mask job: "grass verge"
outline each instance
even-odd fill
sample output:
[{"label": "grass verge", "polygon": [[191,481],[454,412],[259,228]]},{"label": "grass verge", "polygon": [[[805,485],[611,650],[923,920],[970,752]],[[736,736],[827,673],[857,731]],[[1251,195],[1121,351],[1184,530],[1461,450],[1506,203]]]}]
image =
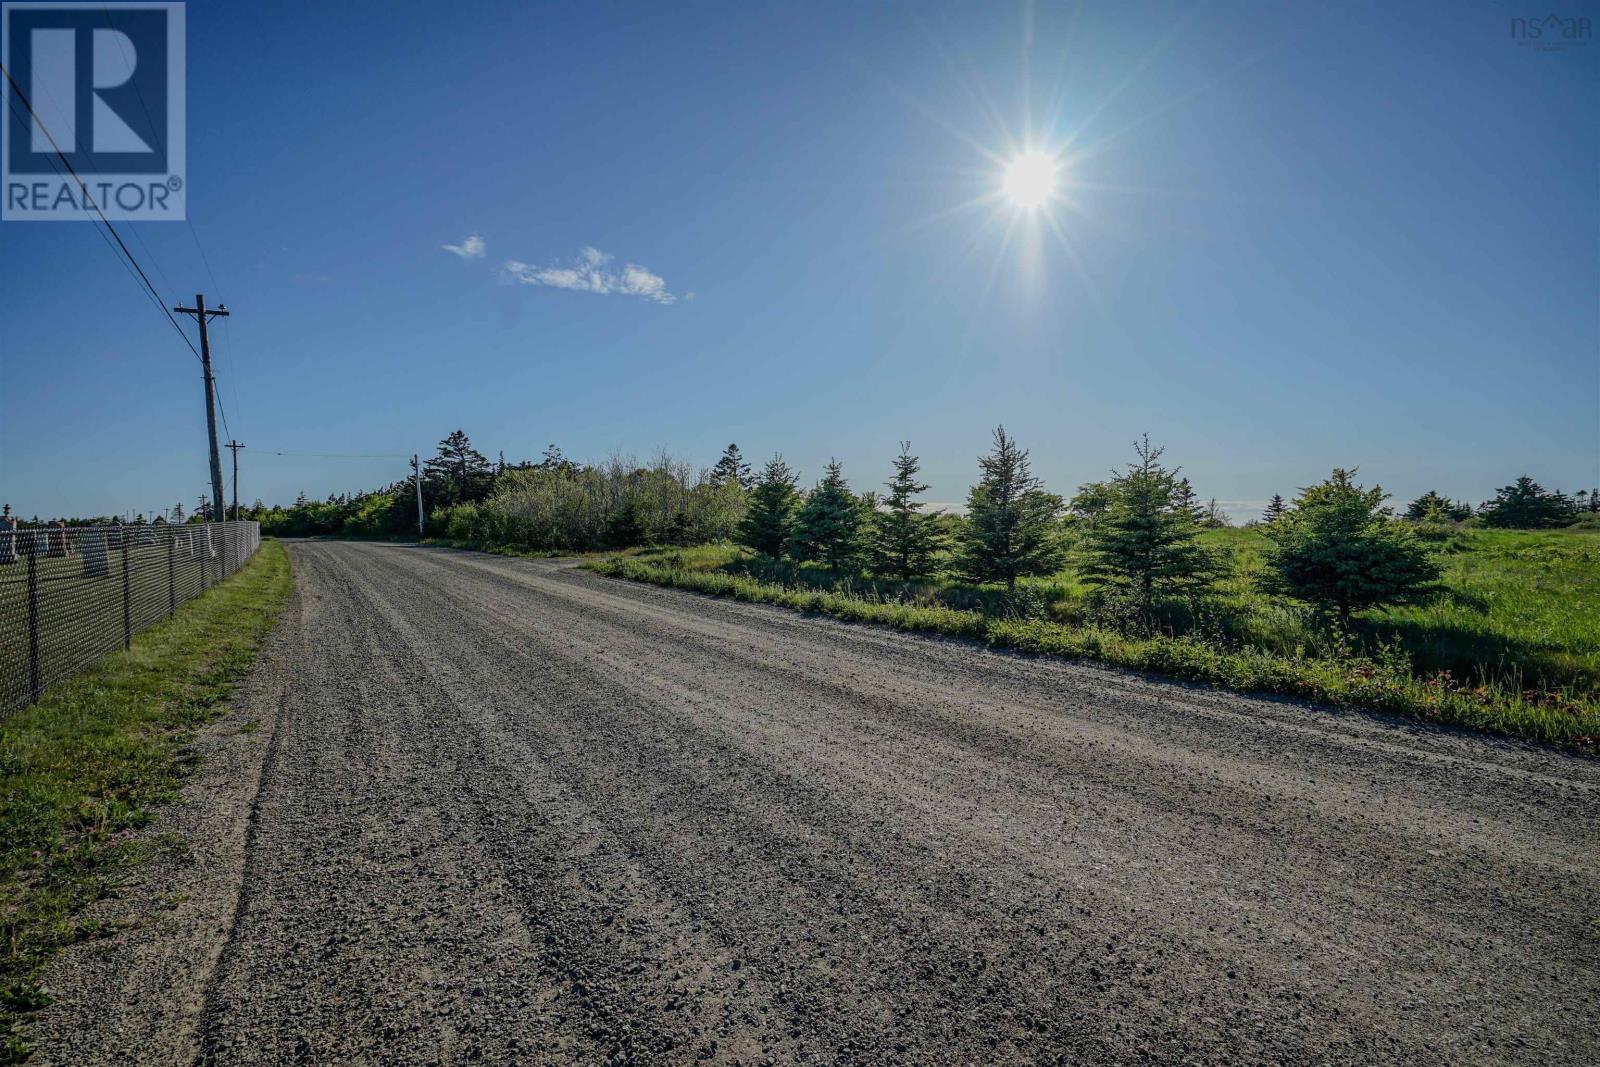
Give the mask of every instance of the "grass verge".
[{"label": "grass verge", "polygon": [[1594,702],[1539,698],[1495,688],[1461,686],[1446,673],[1422,678],[1413,673],[1410,657],[1394,645],[1374,656],[1352,653],[1312,656],[1299,649],[1287,654],[1251,647],[1228,647],[1188,636],[1136,637],[1104,629],[1045,620],[1007,618],[943,605],[868,598],[850,593],[782,584],[735,573],[673,564],[670,556],[664,559],[606,558],[585,564],[595,573],[757,603],[772,604],[848,620],[979,640],[995,647],[1088,660],[1246,692],[1284,695],[1341,706],[1404,714],[1437,723],[1509,735],[1592,752],[1600,729],[1600,706]]},{"label": "grass verge", "polygon": [[82,917],[83,908],[113,892],[129,869],[169,846],[133,834],[150,820],[153,808],[174,798],[184,776],[195,767],[190,731],[218,715],[292,591],[292,576],[284,547],[269,539],[241,571],[135,638],[129,651],[112,654],[85,671],[46,690],[41,700],[0,724],[0,938],[0,1063],[18,1063],[29,1054],[22,1021],[46,1002],[37,982],[44,964],[64,945],[109,933]]}]

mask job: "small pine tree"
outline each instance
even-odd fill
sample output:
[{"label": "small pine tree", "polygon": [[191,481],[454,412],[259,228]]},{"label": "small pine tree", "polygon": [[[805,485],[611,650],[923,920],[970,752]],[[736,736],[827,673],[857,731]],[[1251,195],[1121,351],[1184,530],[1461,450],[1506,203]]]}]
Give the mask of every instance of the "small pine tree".
[{"label": "small pine tree", "polygon": [[646,541],[646,532],[642,515],[636,498],[631,494],[624,497],[616,507],[607,515],[604,530],[604,538],[609,548],[624,548],[642,544]]},{"label": "small pine tree", "polygon": [[1288,509],[1281,495],[1275,493],[1269,502],[1262,515],[1262,522],[1269,525],[1281,519],[1286,513]]},{"label": "small pine tree", "polygon": [[733,483],[748,492],[753,486],[750,465],[743,460],[738,445],[729,444],[711,471],[711,479],[714,485],[720,486]]},{"label": "small pine tree", "polygon": [[1194,596],[1206,592],[1215,576],[1218,563],[1197,540],[1199,525],[1188,499],[1187,483],[1159,462],[1164,450],[1150,445],[1147,435],[1133,445],[1138,459],[1109,483],[1113,501],[1103,517],[1088,532],[1083,547],[1082,575],[1089,584],[1125,593],[1146,629],[1154,624],[1158,601],[1171,596]]},{"label": "small pine tree", "polygon": [[747,507],[736,533],[737,541],[766,556],[777,557],[783,552],[788,540],[798,499],[796,491],[796,476],[778,453],[765,466],[750,494]]},{"label": "small pine tree", "polygon": [[[1206,507],[1200,503],[1199,499],[1187,477],[1181,477],[1174,483],[1172,507],[1188,514],[1197,522],[1202,522],[1206,515]],[[1145,445],[1148,448],[1148,439],[1146,434]],[[1157,449],[1158,455],[1161,450]]]},{"label": "small pine tree", "polygon": [[1548,492],[1530,477],[1525,475],[1518,478],[1514,484],[1498,490],[1495,499],[1480,506],[1479,514],[1487,526],[1506,528],[1539,529],[1565,526],[1577,517],[1577,508],[1573,501],[1560,492]]},{"label": "small pine tree", "polygon": [[1203,508],[1198,519],[1199,525],[1204,528],[1211,529],[1217,529],[1230,527],[1232,522],[1228,514],[1219,505],[1215,497],[1209,499]]},{"label": "small pine tree", "polygon": [[894,461],[895,476],[885,484],[889,492],[880,511],[876,506],[871,511],[870,560],[873,573],[910,580],[932,574],[937,570],[936,557],[943,547],[943,537],[930,516],[921,514],[922,502],[913,499],[929,487],[915,478],[921,468],[919,458],[909,453],[909,442],[902,441],[900,455]]},{"label": "small pine tree", "polygon": [[1107,482],[1091,482],[1080,485],[1077,492],[1070,501],[1069,510],[1074,517],[1091,527],[1110,507],[1112,500],[1112,492]]},{"label": "small pine tree", "polygon": [[1435,491],[1431,490],[1409,503],[1404,518],[1414,521],[1441,522],[1459,522],[1471,516],[1471,508],[1460,502],[1455,502]]},{"label": "small pine tree", "polygon": [[1008,591],[1014,591],[1018,577],[1051,574],[1060,566],[1064,552],[1057,521],[1064,507],[1061,497],[1044,491],[1042,482],[1032,475],[1028,452],[1020,448],[1001,426],[994,431],[994,446],[988,454],[979,458],[980,480],[968,493],[968,515],[962,528],[959,563],[963,576],[978,582],[1005,582]]},{"label": "small pine tree", "polygon": [[1327,481],[1302,490],[1291,513],[1267,530],[1266,564],[1262,585],[1267,592],[1286,595],[1335,613],[1344,627],[1354,613],[1383,604],[1408,602],[1428,595],[1439,576],[1438,568],[1410,527],[1391,518],[1381,486],[1367,489],[1353,482],[1353,470],[1335,469]]},{"label": "small pine tree", "polygon": [[824,476],[799,507],[790,531],[787,548],[789,556],[799,561],[820,561],[835,571],[852,571],[860,561],[862,513],[861,500],[852,492],[842,472],[842,464],[832,459],[824,468]]}]

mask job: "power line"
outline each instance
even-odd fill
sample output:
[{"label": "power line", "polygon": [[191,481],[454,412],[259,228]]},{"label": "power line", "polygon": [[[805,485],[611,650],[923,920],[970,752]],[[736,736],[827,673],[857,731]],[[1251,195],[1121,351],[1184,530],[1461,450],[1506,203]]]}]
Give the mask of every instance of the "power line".
[{"label": "power line", "polygon": [[86,185],[64,154],[28,98],[4,64],[0,64],[0,69],[14,94],[21,102],[39,128],[44,133],[56,155],[73,179],[78,183],[85,202],[93,208],[100,221],[111,234],[122,253],[133,266],[144,286],[173,328],[197,360],[201,359],[200,354],[169,310],[143,268],[129,249],[119,233],[89,194]]},{"label": "power line", "polygon": [[254,449],[255,454],[290,457],[317,458],[380,459],[410,459],[409,454],[355,454],[317,453],[275,450],[267,449]]},{"label": "power line", "polygon": [[[183,219],[198,252],[206,273],[212,284],[212,290],[217,296],[219,306],[226,306],[225,294],[221,290],[189,213],[186,209]],[[144,114],[158,149],[165,150],[160,138],[155,135],[158,128],[144,96],[138,79],[133,79],[133,85],[141,110]],[[235,366],[231,358],[231,329],[225,319],[223,331],[229,342],[224,347],[230,371],[229,387],[233,390],[237,404],[237,388],[231,375]],[[134,228],[132,232],[151,259],[166,285],[171,289],[171,284],[161,270],[159,262],[143,241],[138,229]],[[218,388],[216,397],[219,412],[225,430],[231,438],[222,390]],[[117,45],[131,70],[133,66],[133,59],[129,56],[122,35],[114,35]],[[102,4],[102,10],[110,12],[112,6],[108,4]]]}]

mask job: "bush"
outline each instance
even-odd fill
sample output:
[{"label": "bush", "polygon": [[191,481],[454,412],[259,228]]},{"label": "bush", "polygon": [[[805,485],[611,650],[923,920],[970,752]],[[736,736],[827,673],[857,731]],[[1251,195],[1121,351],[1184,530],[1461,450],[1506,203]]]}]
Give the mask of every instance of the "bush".
[{"label": "bush", "polygon": [[445,534],[450,540],[466,544],[474,544],[484,540],[484,518],[475,504],[465,503],[450,509],[445,526]]},{"label": "bush", "polygon": [[1342,627],[1347,626],[1353,613],[1380,605],[1419,600],[1434,590],[1440,570],[1405,523],[1389,518],[1383,503],[1387,496],[1377,485],[1369,490],[1353,482],[1353,471],[1335,469],[1327,481],[1303,490],[1290,514],[1265,528],[1267,572],[1261,583],[1266,591],[1290,596],[1336,614]]}]

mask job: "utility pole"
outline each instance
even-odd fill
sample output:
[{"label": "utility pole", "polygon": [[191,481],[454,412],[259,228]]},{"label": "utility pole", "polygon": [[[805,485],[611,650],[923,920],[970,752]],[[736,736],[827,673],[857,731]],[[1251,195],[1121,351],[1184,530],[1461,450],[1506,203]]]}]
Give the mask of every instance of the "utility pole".
[{"label": "utility pole", "polygon": [[415,481],[418,515],[419,540],[424,534],[424,519],[421,468],[418,454],[414,454],[411,460],[415,475]]},{"label": "utility pole", "polygon": [[223,304],[212,310],[206,308],[203,294],[196,294],[194,308],[175,306],[174,311],[195,316],[199,324],[209,447],[210,468],[213,496],[214,512],[219,521],[226,518],[216,426],[215,401],[215,387],[209,348],[208,321],[215,317],[227,317],[229,313]]},{"label": "utility pole", "polygon": [[238,450],[248,446],[235,440],[230,440],[226,446],[232,453],[232,506],[233,518],[236,522],[239,517],[238,495],[237,490],[238,466]]}]

